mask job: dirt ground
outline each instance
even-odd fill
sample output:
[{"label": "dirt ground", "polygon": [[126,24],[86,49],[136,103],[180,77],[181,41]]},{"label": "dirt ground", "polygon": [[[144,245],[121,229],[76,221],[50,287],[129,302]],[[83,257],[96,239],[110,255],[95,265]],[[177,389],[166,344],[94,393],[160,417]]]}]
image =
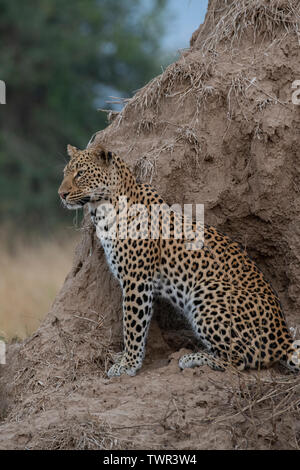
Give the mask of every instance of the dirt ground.
[{"label": "dirt ground", "polygon": [[36,377],[30,366],[20,372],[32,391],[22,403],[22,408],[17,406],[0,428],[0,449],[182,449],[299,449],[299,379],[276,370],[241,374],[234,371],[216,372],[207,367],[180,371],[178,367],[178,357],[189,350],[183,348],[175,352],[164,342],[158,327],[154,327],[149,338],[152,345],[142,370],[136,377],[123,376],[109,380],[96,369],[85,373],[75,366],[66,377],[58,367],[55,376],[49,374],[47,367]]},{"label": "dirt ground", "polygon": [[[292,103],[292,83],[300,78],[299,41],[300,14],[298,1],[269,0],[210,0],[205,22],[192,36],[190,48],[182,52],[181,57],[127,101],[122,112],[107,113],[112,124],[96,135],[96,140],[123,156],[141,181],[151,181],[168,203],[205,203],[205,222],[213,224],[242,243],[278,291],[290,326],[299,338],[300,276],[300,168],[299,164],[300,132],[300,107]],[[0,449],[7,449],[250,449],[300,449],[299,393],[300,378],[277,368],[260,372],[213,371],[206,367],[181,372],[176,361],[183,351],[195,348],[191,335],[167,304],[158,304],[149,339],[145,364],[136,377],[124,377],[108,380],[105,375],[116,353],[122,349],[121,295],[117,282],[113,280],[92,228],[87,219],[82,229],[82,239],[76,250],[72,269],[43,324],[36,333],[21,344],[8,347],[7,365],[0,368]]]}]

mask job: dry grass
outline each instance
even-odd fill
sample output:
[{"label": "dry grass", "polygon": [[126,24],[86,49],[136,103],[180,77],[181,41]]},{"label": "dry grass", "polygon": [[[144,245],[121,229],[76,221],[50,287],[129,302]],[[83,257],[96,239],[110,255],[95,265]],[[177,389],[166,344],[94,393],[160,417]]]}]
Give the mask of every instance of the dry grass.
[{"label": "dry grass", "polygon": [[298,374],[284,374],[279,368],[261,371],[240,372],[230,366],[231,378],[230,382],[219,380],[210,380],[216,389],[227,397],[220,406],[210,408],[206,416],[202,419],[194,418],[193,423],[203,426],[209,426],[213,425],[230,433],[232,442],[232,449],[239,450],[273,450],[278,449],[300,450],[300,442],[299,422],[300,414],[300,378]]},{"label": "dry grass", "polygon": [[233,448],[238,449],[264,449],[279,448],[300,450],[300,436],[298,427],[300,406],[300,379],[298,374],[280,375],[271,370],[268,378],[265,374],[261,375],[259,371],[249,376],[233,370],[237,380],[231,387],[227,388],[230,397],[230,411],[210,419],[215,423],[229,428],[232,436]]},{"label": "dry grass", "polygon": [[[228,5],[226,0],[217,12],[213,10],[209,11],[210,19],[214,24],[212,31],[205,39],[202,43],[202,50],[205,55],[208,52],[216,51],[218,46],[221,42],[232,50],[238,45],[238,41],[243,37],[250,28],[253,33],[253,41],[257,41],[258,35],[262,38],[267,37],[273,41],[279,28],[287,34],[295,34],[299,37],[300,13],[298,0],[275,0],[267,2],[264,0],[241,0]],[[215,21],[215,14],[219,18]],[[207,32],[203,30],[203,36]]]},{"label": "dry grass", "polygon": [[[127,106],[133,107],[142,111],[152,108],[157,115],[160,104],[162,98],[171,98],[175,97],[182,100],[188,95],[193,92],[203,95],[203,99],[209,92],[207,89],[203,90],[205,80],[209,78],[211,74],[211,61],[191,62],[179,61],[168,66],[164,72],[149,82],[149,84],[137,92],[135,96],[129,101]],[[183,89],[178,92],[178,85]]]},{"label": "dry grass", "polygon": [[15,241],[11,247],[4,239],[0,240],[0,268],[2,275],[0,286],[0,296],[1,300],[0,313],[0,335],[8,341],[15,339],[23,339],[35,331],[48,311],[72,264],[72,255],[76,243],[76,239],[73,234],[71,240],[55,237],[50,240],[20,241]]},{"label": "dry grass", "polygon": [[71,417],[66,416],[65,420],[59,420],[51,425],[50,425],[48,429],[40,434],[37,444],[34,449],[49,450],[109,450],[116,447],[121,448],[117,438],[113,435],[112,431],[106,423],[102,423],[95,417],[88,413],[85,414]]}]

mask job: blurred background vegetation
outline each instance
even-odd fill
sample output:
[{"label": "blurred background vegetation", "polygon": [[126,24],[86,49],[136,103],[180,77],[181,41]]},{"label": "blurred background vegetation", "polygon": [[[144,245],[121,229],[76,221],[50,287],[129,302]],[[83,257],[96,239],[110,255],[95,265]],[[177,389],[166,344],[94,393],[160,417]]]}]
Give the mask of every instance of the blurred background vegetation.
[{"label": "blurred background vegetation", "polygon": [[208,0],[114,0],[0,0],[0,79],[6,83],[6,105],[0,104],[0,339],[23,338],[35,330],[48,309],[71,266],[73,250],[79,236],[74,226],[74,213],[63,209],[56,194],[66,161],[66,147],[68,143],[84,149],[92,134],[106,126],[106,115],[96,109],[110,107],[106,103],[110,95],[129,97],[176,58],[176,49],[188,46],[190,36],[203,20]]},{"label": "blurred background vegetation", "polygon": [[112,89],[121,96],[128,96],[160,72],[163,59],[159,41],[164,31],[167,0],[144,1],[140,0],[32,0],[21,1],[0,0],[0,34],[1,38],[0,61],[0,78],[5,81],[7,88],[7,104],[1,109],[0,122],[0,210],[1,222],[8,219],[23,226],[49,230],[67,215],[59,206],[56,190],[65,161],[64,157],[67,142],[84,149],[92,133],[106,126],[104,113],[96,112]]}]

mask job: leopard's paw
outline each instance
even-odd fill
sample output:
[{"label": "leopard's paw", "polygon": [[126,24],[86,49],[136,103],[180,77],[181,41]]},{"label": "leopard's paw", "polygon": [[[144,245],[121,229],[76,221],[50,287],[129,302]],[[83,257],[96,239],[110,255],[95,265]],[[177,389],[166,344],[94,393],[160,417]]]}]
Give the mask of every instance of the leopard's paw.
[{"label": "leopard's paw", "polygon": [[224,371],[225,369],[223,363],[211,354],[202,352],[198,352],[196,353],[186,354],[182,356],[179,360],[179,367],[182,369],[188,368],[192,368],[198,366],[207,365],[214,370]]},{"label": "leopard's paw", "polygon": [[121,374],[126,374],[130,376],[135,376],[138,370],[138,368],[130,367],[123,365],[119,363],[116,363],[110,368],[107,374],[109,378],[113,377],[117,377],[123,375]]}]

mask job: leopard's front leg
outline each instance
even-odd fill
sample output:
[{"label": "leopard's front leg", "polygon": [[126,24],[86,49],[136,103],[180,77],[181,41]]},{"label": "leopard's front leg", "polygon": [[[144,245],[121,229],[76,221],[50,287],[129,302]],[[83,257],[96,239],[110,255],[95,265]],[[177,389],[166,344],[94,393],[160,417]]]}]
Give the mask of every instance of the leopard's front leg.
[{"label": "leopard's front leg", "polygon": [[123,289],[123,323],[124,351],[122,357],[108,370],[108,377],[119,376],[125,373],[131,376],[135,375],[137,371],[141,368],[145,353],[145,349],[147,336],[152,314],[153,292],[153,283],[151,278],[144,279],[140,272],[129,279],[125,280],[125,285]]}]

